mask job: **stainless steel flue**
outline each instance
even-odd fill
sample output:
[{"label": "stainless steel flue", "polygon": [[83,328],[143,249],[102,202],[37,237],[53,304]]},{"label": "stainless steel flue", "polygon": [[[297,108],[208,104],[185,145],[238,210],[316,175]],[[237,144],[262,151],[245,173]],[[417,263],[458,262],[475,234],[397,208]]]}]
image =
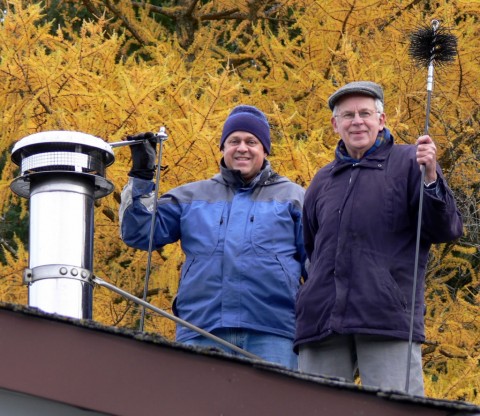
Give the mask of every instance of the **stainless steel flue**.
[{"label": "stainless steel flue", "polygon": [[28,284],[29,306],[36,307],[46,312],[82,319],[92,319],[92,307],[93,287],[91,281],[93,266],[94,200],[113,192],[113,184],[105,178],[105,168],[114,162],[113,151],[109,144],[98,138],[87,134],[69,131],[48,131],[30,135],[16,143],[12,151],[11,160],[21,167],[21,175],[11,183],[11,190],[22,197],[29,198],[30,227],[29,238],[29,266],[24,272],[24,282]]}]

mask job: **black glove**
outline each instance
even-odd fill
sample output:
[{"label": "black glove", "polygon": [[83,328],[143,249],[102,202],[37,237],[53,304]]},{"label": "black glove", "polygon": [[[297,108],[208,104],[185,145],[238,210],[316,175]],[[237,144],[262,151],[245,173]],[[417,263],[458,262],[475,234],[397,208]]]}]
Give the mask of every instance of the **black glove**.
[{"label": "black glove", "polygon": [[144,133],[140,133],[133,136],[127,136],[127,140],[146,140],[142,143],[134,144],[129,146],[131,151],[132,161],[132,167],[128,175],[134,177],[148,180],[152,180],[154,176],[156,157],[156,145],[155,134],[151,132],[146,132]]}]

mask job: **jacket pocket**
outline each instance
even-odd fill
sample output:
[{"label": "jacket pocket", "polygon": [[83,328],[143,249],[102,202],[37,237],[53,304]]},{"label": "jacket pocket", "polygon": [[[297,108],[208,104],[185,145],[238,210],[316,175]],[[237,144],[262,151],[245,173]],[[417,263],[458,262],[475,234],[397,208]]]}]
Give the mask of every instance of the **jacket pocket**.
[{"label": "jacket pocket", "polygon": [[296,251],[295,230],[295,222],[291,214],[288,203],[284,203],[274,201],[270,202],[256,203],[249,219],[251,230],[250,239],[252,247],[257,255],[268,255],[274,253],[282,253]]},{"label": "jacket pocket", "polygon": [[182,272],[177,293],[174,298],[172,305],[172,310],[175,316],[179,316],[178,313],[177,305],[178,295],[180,292],[182,284],[184,285],[184,282],[191,267],[195,260],[195,259],[194,255],[192,258],[186,260],[186,261],[182,267]]},{"label": "jacket pocket", "polygon": [[407,309],[407,302],[399,286],[396,281],[391,274],[387,273],[387,277],[386,279],[385,286],[387,290],[390,294],[392,299],[398,303],[403,309],[406,313]]},{"label": "jacket pocket", "polygon": [[411,226],[411,220],[409,214],[409,199],[407,185],[407,178],[401,177],[393,177],[388,180],[385,198],[385,208],[386,224],[388,231],[395,232],[403,230]]},{"label": "jacket pocket", "polygon": [[294,259],[292,255],[286,258],[287,257],[275,255],[276,258],[282,268],[284,280],[286,284],[293,299],[295,299],[297,295],[299,289],[300,283],[301,267],[299,262]]},{"label": "jacket pocket", "polygon": [[194,202],[182,212],[180,229],[182,245],[186,253],[190,253],[201,256],[210,256],[224,244],[225,232],[228,215],[226,203],[222,201],[213,203],[208,203],[204,201]]}]

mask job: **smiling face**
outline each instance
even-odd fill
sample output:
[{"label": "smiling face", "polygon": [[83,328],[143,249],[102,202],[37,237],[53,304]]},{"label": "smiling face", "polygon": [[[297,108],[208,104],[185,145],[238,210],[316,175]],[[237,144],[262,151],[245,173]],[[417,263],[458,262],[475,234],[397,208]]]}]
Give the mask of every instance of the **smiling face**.
[{"label": "smiling face", "polygon": [[242,131],[235,131],[226,138],[222,151],[225,164],[229,169],[239,170],[244,180],[249,181],[253,179],[260,171],[267,154],[264,149],[262,144],[257,137],[250,133]]},{"label": "smiling face", "polygon": [[331,120],[335,132],[338,133],[344,142],[349,155],[356,159],[361,159],[367,150],[374,144],[378,134],[384,128],[386,116],[383,112],[379,113],[375,105],[375,101],[372,97],[351,95],[345,98],[340,101],[335,108],[334,115]]}]

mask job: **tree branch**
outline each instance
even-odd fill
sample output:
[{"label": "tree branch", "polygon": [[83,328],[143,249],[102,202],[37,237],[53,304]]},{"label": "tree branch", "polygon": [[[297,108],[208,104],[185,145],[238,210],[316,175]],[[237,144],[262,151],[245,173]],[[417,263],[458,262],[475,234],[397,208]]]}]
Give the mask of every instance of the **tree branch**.
[{"label": "tree branch", "polygon": [[127,29],[138,42],[142,45],[146,45],[147,43],[148,42],[144,41],[140,35],[130,23],[128,19],[109,1],[111,0],[105,0],[105,4],[108,9],[119,19],[123,22]]}]

